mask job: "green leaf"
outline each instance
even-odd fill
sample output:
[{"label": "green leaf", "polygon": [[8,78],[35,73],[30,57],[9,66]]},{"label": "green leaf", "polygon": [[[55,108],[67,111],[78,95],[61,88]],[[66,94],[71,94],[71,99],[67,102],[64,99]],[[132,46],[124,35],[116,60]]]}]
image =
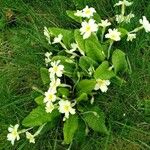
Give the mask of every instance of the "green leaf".
[{"label": "green leaf", "polygon": [[78,129],[76,131],[74,138],[77,142],[81,142],[81,143],[85,140],[86,134],[86,127],[85,122],[81,119],[79,117],[78,122]]},{"label": "green leaf", "polygon": [[105,58],[105,54],[104,53],[101,45],[97,38],[93,35],[94,36],[92,36],[85,41],[85,45],[86,55],[91,58],[97,62],[102,62]]},{"label": "green leaf", "polygon": [[107,80],[110,79],[115,76],[115,73],[111,70],[109,70],[109,65],[108,61],[104,61],[96,70],[94,74],[94,77],[97,79]]},{"label": "green leaf", "polygon": [[48,29],[51,34],[52,35],[56,37],[57,36],[60,34],[64,35],[63,36],[62,40],[66,46],[66,47],[70,47],[70,46],[74,39],[74,34],[73,30],[68,30],[59,28],[51,27],[53,28],[48,28]]},{"label": "green leaf", "polygon": [[94,20],[98,21],[96,22],[101,22],[101,18],[98,13],[94,13],[94,17],[93,15]]},{"label": "green leaf", "polygon": [[121,37],[123,37],[128,34],[128,31],[127,30],[123,28],[119,28],[118,31],[121,32]]},{"label": "green leaf", "polygon": [[100,44],[95,34],[93,34],[87,39],[83,39],[83,35],[82,37],[80,30],[79,32],[79,29],[76,29],[74,32],[74,36],[75,40],[78,45],[78,46],[80,53],[84,55],[84,54],[86,51],[86,47],[85,46],[87,45],[85,45],[87,41],[96,41],[94,42]]},{"label": "green leaf", "polygon": [[105,124],[105,120],[104,113],[98,108],[100,107],[94,106],[96,107],[89,108],[87,111],[87,113],[84,113],[83,116],[84,120],[87,122],[88,126],[94,130],[94,131],[104,134],[108,134],[107,128],[106,128]]},{"label": "green leaf", "polygon": [[67,57],[63,56],[54,56],[52,59],[52,61],[55,61],[60,60],[62,62],[60,62],[63,66],[64,64],[64,74],[67,76],[72,77],[75,71],[76,67],[76,65],[73,61],[73,60]]},{"label": "green leaf", "polygon": [[75,12],[76,14],[76,11],[72,11],[68,10],[66,12],[69,17],[79,23],[80,23],[82,22],[82,18],[74,15]]},{"label": "green leaf", "polygon": [[64,124],[63,131],[64,137],[64,141],[66,144],[70,144],[72,142],[74,135],[75,134],[78,127],[78,117],[75,113],[75,115],[71,115],[69,118],[69,120],[68,118]]},{"label": "green leaf", "polygon": [[58,110],[53,110],[52,113],[46,113],[45,108],[41,106],[36,107],[38,108],[33,109],[27,117],[25,117],[22,123],[22,125],[26,127],[30,127],[39,126],[45,123],[50,122],[54,119],[59,116],[59,114]]},{"label": "green leaf", "polygon": [[39,95],[36,99],[35,97],[35,102],[39,105],[43,105],[43,101],[44,97],[42,94],[40,97]]},{"label": "green leaf", "polygon": [[64,97],[62,96],[69,97],[70,93],[69,89],[67,88],[66,88],[60,87],[62,88],[58,88],[58,96],[61,96]]},{"label": "green leaf", "polygon": [[118,49],[114,51],[112,55],[112,62],[114,67],[115,73],[117,73],[121,71],[126,72],[128,69],[128,65],[126,60],[125,53],[122,51]]},{"label": "green leaf", "polygon": [[78,83],[77,88],[80,94],[81,93],[88,93],[86,94],[92,93],[90,92],[94,89],[96,82],[94,79],[89,80],[87,79],[83,80],[82,80]]},{"label": "green leaf", "polygon": [[86,93],[81,93],[77,99],[76,97],[76,100],[77,102],[84,101],[88,100],[88,97]]},{"label": "green leaf", "polygon": [[83,37],[78,29],[77,28],[74,32],[74,36],[75,40],[78,45],[79,50],[81,54],[84,53],[85,53],[85,40],[83,40]]},{"label": "green leaf", "polygon": [[92,59],[86,56],[82,56],[81,58],[80,56],[79,65],[84,71],[88,71],[88,70],[91,66],[96,67],[98,66],[98,63]]},{"label": "green leaf", "polygon": [[47,84],[51,82],[50,81],[49,72],[47,68],[40,68],[41,79],[42,79],[43,84]]}]

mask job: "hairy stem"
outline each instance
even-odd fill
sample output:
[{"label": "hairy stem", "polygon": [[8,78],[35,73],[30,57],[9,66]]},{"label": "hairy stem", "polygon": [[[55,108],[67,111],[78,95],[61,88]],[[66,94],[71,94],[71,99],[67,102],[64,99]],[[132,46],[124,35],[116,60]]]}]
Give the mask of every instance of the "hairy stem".
[{"label": "hairy stem", "polygon": [[102,30],[101,38],[101,42],[103,42],[104,35],[106,27],[105,29],[105,26]]},{"label": "hairy stem", "polygon": [[109,46],[108,51],[107,59],[111,58],[110,57],[110,53],[113,43],[113,41],[111,41]]}]

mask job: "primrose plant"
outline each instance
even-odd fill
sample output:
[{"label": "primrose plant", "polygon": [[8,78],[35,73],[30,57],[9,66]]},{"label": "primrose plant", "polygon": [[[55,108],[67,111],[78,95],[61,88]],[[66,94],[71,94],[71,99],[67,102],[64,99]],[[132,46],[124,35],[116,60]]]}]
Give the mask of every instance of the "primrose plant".
[{"label": "primrose plant", "polygon": [[78,29],[70,30],[58,28],[48,28],[44,27],[44,34],[48,43],[53,46],[54,52],[45,52],[45,62],[46,66],[40,69],[41,76],[44,86],[44,90],[40,89],[34,87],[34,90],[38,91],[40,95],[34,99],[38,106],[30,112],[30,114],[23,120],[22,124],[26,129],[19,130],[19,124],[17,124],[8,128],[9,134],[8,132],[7,138],[13,145],[15,141],[20,139],[21,134],[25,133],[30,143],[35,143],[35,139],[38,135],[59,125],[62,130],[65,144],[69,144],[76,140],[81,142],[88,133],[89,128],[104,135],[109,134],[105,122],[104,114],[101,109],[102,107],[97,104],[101,96],[108,91],[109,88],[112,88],[113,84],[122,85],[125,81],[123,78],[123,73],[130,73],[131,71],[129,60],[124,52],[116,47],[114,44],[124,39],[124,42],[130,42],[136,39],[137,32],[143,29],[147,32],[150,32],[150,24],[144,15],[139,21],[139,26],[130,31],[124,28],[129,23],[134,16],[132,13],[126,15],[126,8],[132,5],[132,2],[128,2],[127,0],[123,0],[115,4],[114,7],[119,7],[121,11],[112,19],[101,19],[101,18],[94,8],[87,6],[82,10],[72,11],[67,11],[68,16],[70,17],[80,24],[80,28]]}]

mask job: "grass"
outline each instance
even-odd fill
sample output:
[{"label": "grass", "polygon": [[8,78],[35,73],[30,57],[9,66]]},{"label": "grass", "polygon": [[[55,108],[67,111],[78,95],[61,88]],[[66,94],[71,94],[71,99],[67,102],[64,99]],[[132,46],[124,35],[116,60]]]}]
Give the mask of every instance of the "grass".
[{"label": "grass", "polygon": [[[44,36],[43,35],[43,26],[54,26],[66,28],[75,28],[77,25],[70,19],[66,15],[65,11],[69,9],[73,10],[80,7],[77,0],[76,1],[75,5],[69,0],[49,0],[45,1],[33,0],[32,1],[26,0],[1,0],[0,3],[0,81],[0,149],[5,150],[24,150],[28,149],[35,150],[39,149],[42,150],[55,150],[59,149],[64,150],[69,146],[62,145],[62,138],[60,131],[59,125],[53,129],[42,135],[37,139],[35,145],[29,144],[23,139],[16,143],[13,148],[6,139],[8,125],[21,121],[36,105],[33,101],[36,94],[32,89],[33,86],[42,87],[42,86],[39,74],[39,68],[44,65],[44,53],[53,49],[48,46]],[[142,150],[150,149],[150,113],[146,110],[145,105],[146,101],[150,101],[150,88],[149,84],[150,64],[150,35],[140,31],[136,42],[131,43],[124,45],[123,43],[119,45],[127,54],[131,62],[133,73],[130,75],[125,76],[128,83],[120,87],[116,86],[112,86],[112,89],[105,95],[98,100],[99,105],[104,111],[106,115],[107,126],[109,127],[110,133],[108,137],[103,137],[91,131],[85,142],[81,145],[74,143],[71,149],[92,150],[92,149],[99,150]],[[134,0],[134,4],[132,7],[137,19],[134,20],[129,28],[133,28],[137,23],[138,20],[142,15],[146,15],[150,19],[150,2],[143,0]],[[116,10],[112,7],[114,2],[113,0],[108,0],[102,1],[94,0],[90,4],[95,7],[101,16],[106,17],[104,16],[110,17],[114,15]]]}]

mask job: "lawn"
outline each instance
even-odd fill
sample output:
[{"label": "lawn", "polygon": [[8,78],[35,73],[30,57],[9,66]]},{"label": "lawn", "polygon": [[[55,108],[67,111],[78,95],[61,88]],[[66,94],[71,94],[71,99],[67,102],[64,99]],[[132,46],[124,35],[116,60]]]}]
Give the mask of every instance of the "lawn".
[{"label": "lawn", "polygon": [[[79,25],[69,18],[66,13],[66,10],[76,10],[84,7],[87,3],[91,6],[95,8],[102,18],[111,18],[117,11],[112,5],[118,1],[116,0],[83,0],[82,6],[80,0],[31,0],[1,0],[0,3],[0,149],[5,150],[57,150],[65,150],[70,146],[62,144],[63,138],[60,131],[62,130],[59,125],[59,123],[53,128],[40,135],[36,140],[36,144],[29,144],[27,140],[22,139],[16,142],[13,147],[7,139],[8,127],[11,123],[13,126],[17,122],[21,124],[21,122],[26,115],[36,106],[34,99],[37,95],[37,92],[33,90],[33,87],[43,88],[43,86],[40,77],[40,68],[45,66],[44,57],[45,52],[53,50],[53,47],[47,44],[43,31],[44,26],[51,27],[59,27],[69,29],[79,27]],[[110,90],[99,99],[97,98],[99,107],[105,112],[106,118],[106,122],[109,132],[109,136],[103,136],[91,130],[83,143],[74,142],[71,146],[72,150],[136,150],[146,150],[150,149],[150,69],[150,34],[140,31],[136,40],[125,44],[122,41],[119,46],[129,57],[132,69],[132,74],[124,74],[124,78],[127,82],[121,86],[112,85]],[[134,0],[134,3],[131,8],[136,17],[128,27],[130,29],[137,25],[140,18],[144,15],[150,20],[150,2],[147,0]]]}]

